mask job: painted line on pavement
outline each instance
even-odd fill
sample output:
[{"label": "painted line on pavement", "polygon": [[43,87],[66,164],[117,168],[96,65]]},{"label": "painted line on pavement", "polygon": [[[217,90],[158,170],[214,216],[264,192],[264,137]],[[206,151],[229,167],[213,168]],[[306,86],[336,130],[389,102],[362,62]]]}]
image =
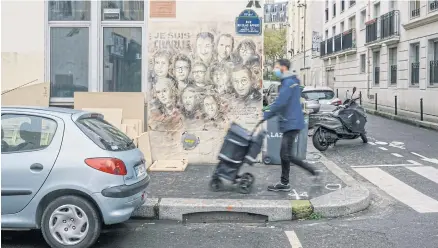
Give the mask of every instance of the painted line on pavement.
[{"label": "painted line on pavement", "polygon": [[384,164],[380,165],[367,165],[355,166],[351,166],[351,168],[365,168],[382,167],[414,167],[423,166],[420,164]]},{"label": "painted line on pavement", "polygon": [[423,165],[413,160],[406,160],[410,163],[416,165]]},{"label": "painted line on pavement", "polygon": [[403,156],[397,153],[391,153],[393,156],[401,158],[399,157],[403,157]]},{"label": "painted line on pavement", "polygon": [[388,143],[386,142],[378,141],[374,142],[379,145],[388,145]]},{"label": "painted line on pavement", "polygon": [[438,212],[438,201],[428,196],[413,188],[379,168],[359,168],[354,170],[372,183],[399,201],[405,204],[420,213],[433,213]]},{"label": "painted line on pavement", "polygon": [[406,168],[430,180],[438,184],[438,169],[435,168],[431,166],[424,166],[424,167]]},{"label": "painted line on pavement", "polygon": [[368,142],[368,144],[375,145],[377,145],[373,142]]},{"label": "painted line on pavement", "polygon": [[384,147],[377,147],[382,150],[387,151],[388,149]]},{"label": "painted line on pavement", "polygon": [[412,154],[422,158],[423,159],[428,159],[428,158],[424,156],[414,152],[411,152]]},{"label": "painted line on pavement", "polygon": [[285,231],[287,237],[292,247],[293,248],[303,248],[301,243],[298,237],[294,231]]}]

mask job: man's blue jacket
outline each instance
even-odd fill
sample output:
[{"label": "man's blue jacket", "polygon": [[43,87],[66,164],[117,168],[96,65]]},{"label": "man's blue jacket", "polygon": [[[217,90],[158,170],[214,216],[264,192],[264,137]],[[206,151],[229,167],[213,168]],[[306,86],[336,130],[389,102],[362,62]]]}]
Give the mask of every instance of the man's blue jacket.
[{"label": "man's blue jacket", "polygon": [[304,118],[300,100],[301,96],[301,91],[300,82],[296,75],[292,74],[289,72],[283,75],[281,79],[281,85],[277,99],[274,101],[264,113],[264,119],[266,120],[276,115],[278,116],[279,131],[283,133],[292,130],[300,130],[305,127]]}]

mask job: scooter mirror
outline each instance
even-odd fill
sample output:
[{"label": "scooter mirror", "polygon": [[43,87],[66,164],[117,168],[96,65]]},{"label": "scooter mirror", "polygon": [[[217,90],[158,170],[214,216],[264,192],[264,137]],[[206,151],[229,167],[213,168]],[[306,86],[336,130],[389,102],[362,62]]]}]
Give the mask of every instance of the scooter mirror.
[{"label": "scooter mirror", "polygon": [[356,92],[357,88],[355,87],[353,87],[353,94]]}]

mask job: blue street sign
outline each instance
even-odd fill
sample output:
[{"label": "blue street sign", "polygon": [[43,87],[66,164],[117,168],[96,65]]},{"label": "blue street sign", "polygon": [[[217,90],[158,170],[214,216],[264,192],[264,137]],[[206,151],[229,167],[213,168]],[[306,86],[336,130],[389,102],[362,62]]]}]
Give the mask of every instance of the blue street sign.
[{"label": "blue street sign", "polygon": [[262,33],[262,21],[254,10],[249,9],[245,9],[247,10],[242,11],[238,17],[236,17],[235,26],[236,30],[236,34],[243,35],[261,35]]}]

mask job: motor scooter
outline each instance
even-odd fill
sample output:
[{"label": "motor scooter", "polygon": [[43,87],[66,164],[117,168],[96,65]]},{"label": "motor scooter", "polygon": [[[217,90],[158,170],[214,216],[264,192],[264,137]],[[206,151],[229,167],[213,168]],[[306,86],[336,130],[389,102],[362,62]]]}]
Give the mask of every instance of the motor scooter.
[{"label": "motor scooter", "polygon": [[309,128],[313,129],[314,133],[312,138],[313,146],[320,151],[326,151],[330,145],[335,145],[337,141],[344,139],[356,139],[360,136],[364,144],[368,142],[366,134],[365,127],[367,120],[365,109],[356,102],[361,97],[353,98],[356,91],[356,87],[354,87],[353,92],[350,99],[347,99],[343,104],[338,106],[333,112],[329,112],[312,117],[309,123]]}]

